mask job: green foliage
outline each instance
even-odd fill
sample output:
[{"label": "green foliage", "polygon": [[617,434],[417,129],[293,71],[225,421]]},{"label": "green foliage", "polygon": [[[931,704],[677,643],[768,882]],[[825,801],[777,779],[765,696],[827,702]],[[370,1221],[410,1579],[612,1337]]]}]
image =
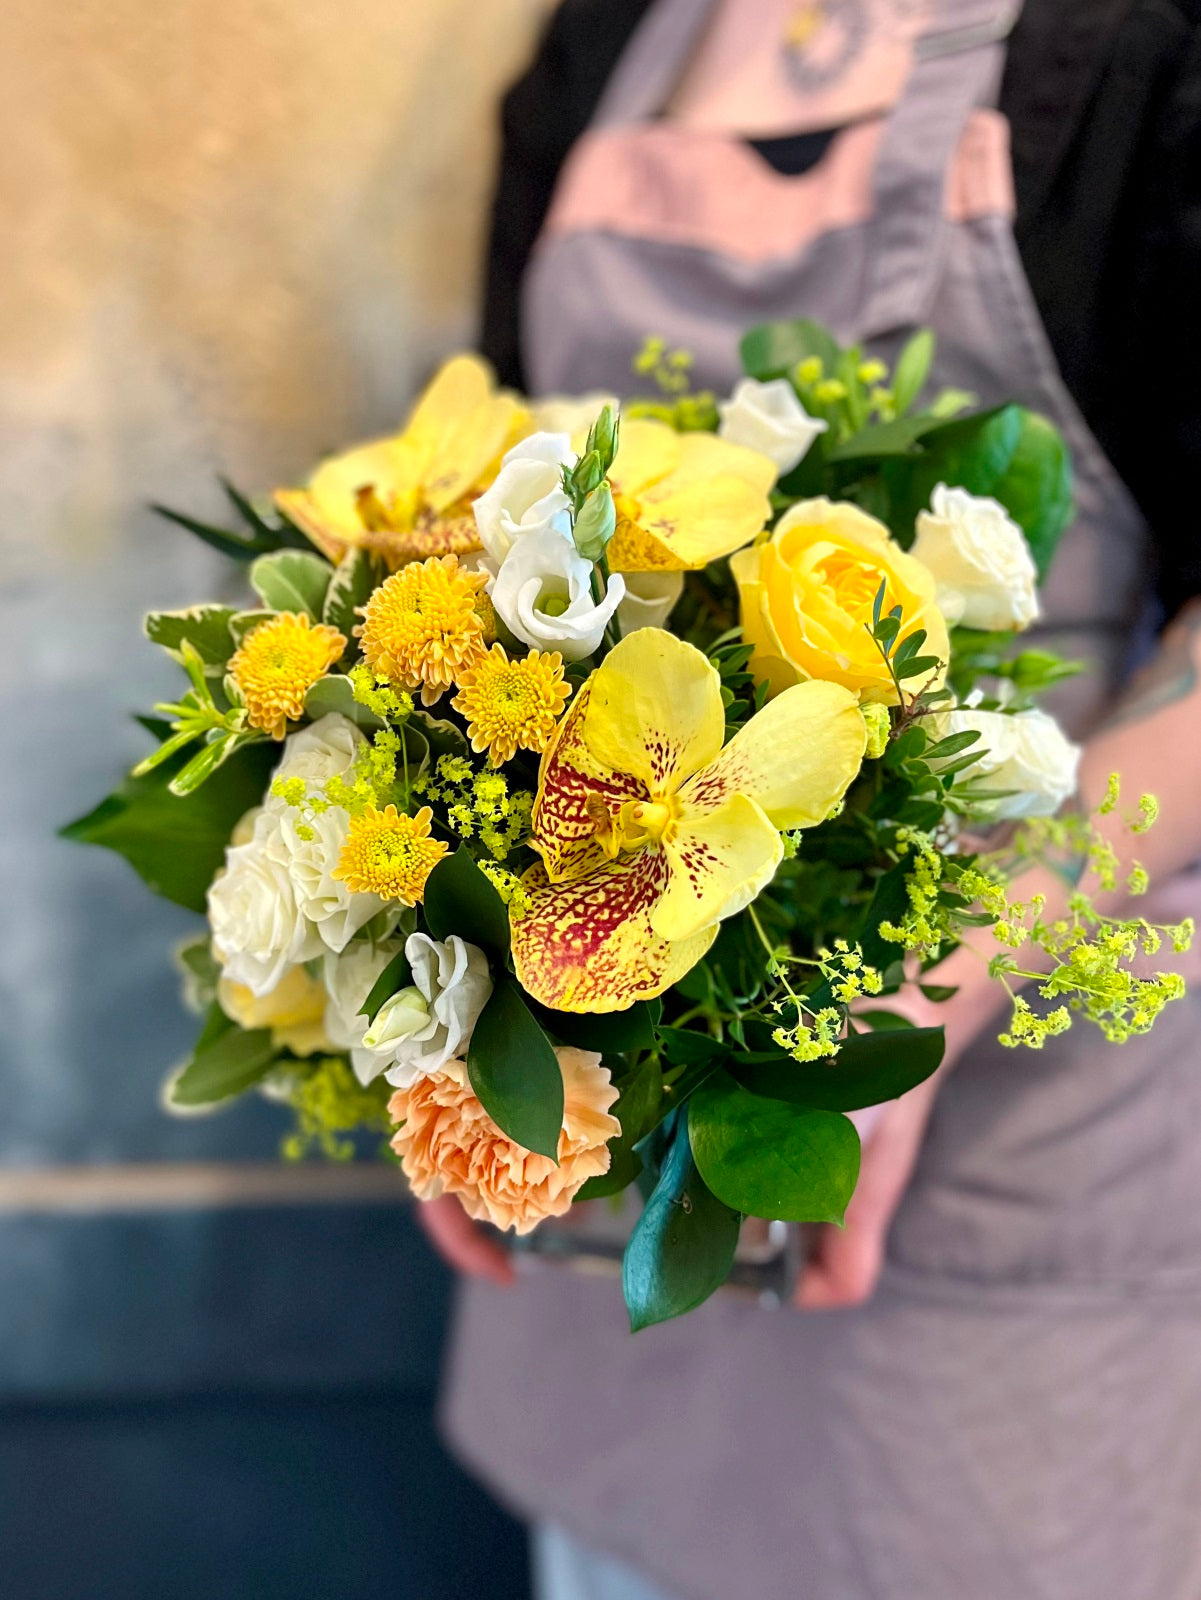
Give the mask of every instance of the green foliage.
[{"label": "green foliage", "polygon": [[859,1172],[859,1139],[852,1123],[838,1112],[809,1108],[753,1094],[721,1072],[711,1077],[690,1100],[689,1127],[693,1154],[701,1177],[716,1196],[737,1211],[763,1218],[841,1224]]},{"label": "green foliage", "polygon": [[269,1029],[244,1030],[232,1023],[215,1003],[210,1009],[203,1029],[190,1059],[167,1085],[168,1104],[184,1109],[197,1109],[211,1106],[234,1097],[261,1081],[275,1063],[279,1053]]},{"label": "green foliage", "polygon": [[502,958],[508,953],[510,940],[508,911],[495,886],[481,870],[465,847],[461,845],[458,850],[446,856],[435,866],[426,883],[423,906],[426,922],[433,937],[443,940],[456,933]]},{"label": "green foliage", "polygon": [[222,862],[230,834],[241,816],[261,801],[278,752],[263,743],[237,749],[202,788],[181,797],[171,793],[170,780],[184,762],[178,754],[143,776],[130,778],[89,813],[61,829],[61,836],[78,842],[101,845],[124,856],[154,892],[190,909],[204,911],[207,888]]},{"label": "green foliage", "polygon": [[230,621],[235,614],[233,608],[216,605],[202,605],[179,611],[149,613],[145,618],[144,629],[148,639],[162,647],[183,665],[184,658],[180,648],[186,640],[202,662],[206,676],[223,676],[229,659],[235,649],[230,630]]},{"label": "green foliage", "polygon": [[698,1171],[690,1147],[686,1115],[681,1115],[676,1125],[656,1183],[628,1243],[623,1260],[623,1290],[632,1332],[679,1316],[703,1302],[726,1280],[733,1262],[740,1226],[739,1214],[712,1194]]},{"label": "green foliage", "polygon": [[658,1057],[649,1053],[637,1064],[614,1078],[620,1095],[612,1110],[621,1125],[621,1134],[609,1142],[610,1166],[608,1172],[587,1181],[576,1197],[576,1204],[620,1193],[639,1176],[643,1164],[636,1148],[657,1125],[664,1114],[663,1076]]},{"label": "green foliage", "polygon": [[348,642],[343,661],[351,659],[355,653],[353,629],[361,622],[356,609],[363,606],[384,576],[381,560],[369,550],[349,549],[329,578],[319,620],[341,632]]},{"label": "green foliage", "polygon": [[782,1054],[776,1060],[745,1059],[733,1054],[727,1064],[731,1075],[751,1093],[809,1108],[837,1112],[856,1110],[899,1097],[932,1075],[941,1062],[945,1050],[944,1029],[904,1027],[902,1032],[886,1024],[883,1031],[853,1034],[843,1041],[836,1056],[801,1064]]},{"label": "green foliage", "polygon": [[489,1116],[505,1134],[523,1147],[556,1160],[563,1117],[564,1093],[562,1074],[552,1046],[528,1008],[519,985],[505,976],[498,980],[472,1034],[466,1061],[472,1088]]},{"label": "green foliage", "polygon": [[[352,1161],[358,1153],[357,1133],[376,1133],[386,1139],[392,1128],[386,1104],[393,1090],[383,1077],[378,1077],[365,1087],[359,1083],[348,1060],[342,1054],[286,1063],[273,1074],[270,1087],[291,1106],[297,1122],[293,1131],[282,1140],[281,1153],[285,1160],[298,1161],[314,1154],[331,1161]],[[381,1142],[380,1155],[390,1155],[386,1142]]]},{"label": "green foliage", "polygon": [[250,583],[264,606],[272,610],[306,614],[314,621],[320,621],[333,574],[329,562],[310,551],[283,550],[257,558],[252,565],[249,574]]},{"label": "green foliage", "polygon": [[151,507],[159,516],[191,533],[213,548],[234,559],[249,562],[264,554],[284,548],[309,548],[308,539],[283,517],[256,506],[223,478],[221,482],[226,495],[248,533],[242,533],[217,526],[157,504]]},{"label": "green foliage", "polygon": [[653,1048],[656,1037],[655,1026],[662,1012],[661,1002],[657,999],[650,1001],[637,1001],[623,1011],[600,1014],[561,1012],[531,1001],[531,1009],[547,1032],[564,1044],[607,1054],[619,1054]]},{"label": "green foliage", "polygon": [[401,989],[410,986],[412,979],[412,970],[403,946],[388,962],[376,980],[359,1010],[358,1015],[365,1016],[369,1023],[373,1023],[384,1004]]},{"label": "green foliage", "polygon": [[314,721],[331,713],[347,717],[368,735],[385,726],[383,719],[357,699],[351,678],[337,674],[329,674],[317,681],[308,691],[305,701],[305,714]]}]

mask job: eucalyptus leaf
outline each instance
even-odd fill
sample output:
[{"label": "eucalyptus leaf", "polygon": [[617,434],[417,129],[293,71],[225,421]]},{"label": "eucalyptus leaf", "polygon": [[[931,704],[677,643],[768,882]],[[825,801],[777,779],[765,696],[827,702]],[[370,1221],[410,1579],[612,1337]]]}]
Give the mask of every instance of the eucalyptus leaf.
[{"label": "eucalyptus leaf", "polygon": [[859,1173],[859,1139],[853,1124],[839,1112],[808,1108],[753,1094],[722,1073],[707,1080],[690,1100],[688,1121],[693,1155],[700,1174],[711,1191],[734,1210],[764,1218],[841,1224]]},{"label": "eucalyptus leaf", "polygon": [[699,1173],[690,1148],[686,1112],[681,1115],[664,1158],[659,1177],[627,1245],[623,1262],[623,1290],[632,1332],[683,1314],[706,1300],[728,1278],[738,1240],[740,1215],[713,1195]]},{"label": "eucalyptus leaf", "polygon": [[346,553],[330,577],[322,608],[321,620],[341,632],[348,642],[348,653],[353,646],[354,630],[361,620],[356,609],[365,605],[382,577],[381,565],[373,552],[352,547]]},{"label": "eucalyptus leaf", "polygon": [[556,1160],[564,1107],[564,1089],[561,1069],[551,1043],[528,1009],[517,984],[505,976],[498,981],[475,1026],[468,1049],[467,1064],[471,1086],[489,1116],[505,1134],[526,1149]]},{"label": "eucalyptus leaf", "polygon": [[314,621],[320,620],[326,593],[332,578],[332,570],[328,561],[313,552],[294,550],[281,550],[261,557],[253,563],[249,575],[250,584],[264,605],[272,610],[306,614]]}]

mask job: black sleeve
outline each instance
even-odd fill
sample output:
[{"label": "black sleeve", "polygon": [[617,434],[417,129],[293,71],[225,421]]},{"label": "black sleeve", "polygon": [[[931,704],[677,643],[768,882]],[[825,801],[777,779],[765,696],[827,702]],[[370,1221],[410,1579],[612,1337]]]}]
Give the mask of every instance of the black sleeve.
[{"label": "black sleeve", "polygon": [[558,174],[569,150],[588,123],[615,64],[650,0],[564,0],[553,16],[530,68],[505,96],[501,114],[501,156],[486,257],[481,348],[505,384],[523,387],[520,347],[520,289],[526,264],[547,212]]},{"label": "black sleeve", "polygon": [[[1201,590],[1201,511],[1190,511],[1201,474],[1201,328],[1201,0],[1139,0],[1121,5],[1082,3],[1061,10],[1061,0],[1027,0],[1024,37],[1016,34],[1001,103],[1012,121],[1018,202],[1017,237],[1026,270],[1064,379],[1103,448],[1134,495],[1153,532],[1161,596],[1168,616]],[[1073,48],[1084,59],[1084,26],[1093,29],[1095,72],[1066,69]],[[1085,92],[1077,105],[1064,88],[1069,80]]]}]

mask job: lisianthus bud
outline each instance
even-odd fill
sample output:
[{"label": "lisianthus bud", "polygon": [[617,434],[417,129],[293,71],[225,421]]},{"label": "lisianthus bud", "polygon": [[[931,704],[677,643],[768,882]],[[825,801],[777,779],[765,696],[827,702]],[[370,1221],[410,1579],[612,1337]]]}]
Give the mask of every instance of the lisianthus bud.
[{"label": "lisianthus bud", "polygon": [[607,481],[603,480],[590,494],[576,516],[573,528],[574,543],[581,556],[595,563],[604,553],[616,530],[616,513],[611,489]]}]

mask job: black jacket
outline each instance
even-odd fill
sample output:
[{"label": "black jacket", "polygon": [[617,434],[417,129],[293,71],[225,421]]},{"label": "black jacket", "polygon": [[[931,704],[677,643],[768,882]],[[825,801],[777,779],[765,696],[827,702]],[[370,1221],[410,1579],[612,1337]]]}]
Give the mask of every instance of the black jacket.
[{"label": "black jacket", "polygon": [[[1097,437],[1134,494],[1155,534],[1161,595],[1168,616],[1201,590],[1201,0],[1027,0],[1009,47],[1001,104],[1010,121],[1018,207],[1016,237],[1034,294],[1066,382]],[[519,284],[566,154],[586,126],[612,68],[651,0],[564,0],[550,22],[533,63],[504,100],[502,155],[487,266],[482,346],[505,382],[520,385]],[[820,154],[824,136],[761,143],[760,151],[783,170],[798,171]]]}]

